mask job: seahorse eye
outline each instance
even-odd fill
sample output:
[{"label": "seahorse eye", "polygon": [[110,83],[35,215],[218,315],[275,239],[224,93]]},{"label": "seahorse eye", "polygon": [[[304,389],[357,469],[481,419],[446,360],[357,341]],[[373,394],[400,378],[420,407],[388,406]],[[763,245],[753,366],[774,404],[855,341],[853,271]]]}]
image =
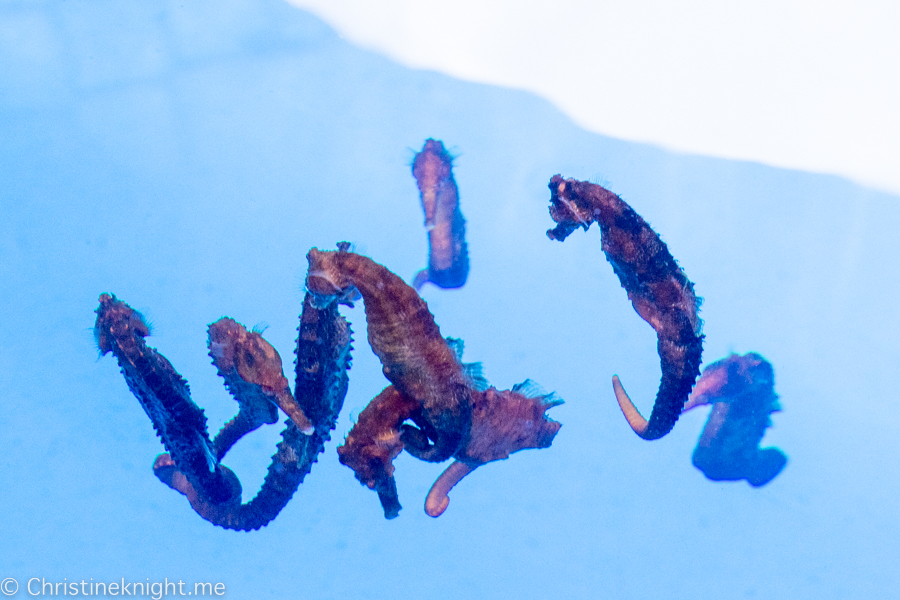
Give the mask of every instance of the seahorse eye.
[{"label": "seahorse eye", "polygon": [[135,334],[141,337],[146,337],[151,333],[148,325],[143,319],[141,314],[135,311],[129,320],[129,326],[133,329]]}]

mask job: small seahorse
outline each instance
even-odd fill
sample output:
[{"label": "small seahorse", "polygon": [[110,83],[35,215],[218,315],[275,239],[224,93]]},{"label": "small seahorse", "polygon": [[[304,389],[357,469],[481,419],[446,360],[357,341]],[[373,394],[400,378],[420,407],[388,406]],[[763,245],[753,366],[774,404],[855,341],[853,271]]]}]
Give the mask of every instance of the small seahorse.
[{"label": "small seahorse", "polygon": [[225,381],[226,386],[240,403],[239,413],[222,428],[215,440],[217,459],[221,459],[235,442],[247,433],[256,429],[263,424],[277,423],[279,407],[287,414],[302,433],[309,435],[313,430],[312,424],[294,399],[282,370],[282,360],[277,351],[257,332],[251,332],[232,319],[224,317],[208,327],[208,342],[209,352],[218,371]]},{"label": "small seahorse", "polygon": [[384,511],[385,518],[392,519],[398,516],[401,509],[394,477],[394,468],[392,461],[404,450],[404,444],[401,440],[402,424],[413,415],[420,406],[418,402],[403,395],[391,384],[371,401],[359,415],[357,421],[349,432],[343,445],[338,447],[339,461],[353,470],[358,480],[364,485],[376,491]]},{"label": "small seahorse", "polygon": [[209,439],[204,412],[191,400],[187,382],[177,373],[169,361],[154,349],[147,346],[144,339],[149,333],[149,328],[140,313],[110,294],[101,294],[94,332],[101,354],[112,352],[116,358],[130,390],[138,399],[175,464],[189,482],[214,504],[226,502],[241,496],[236,477],[226,468],[218,464],[213,445]]},{"label": "small seahorse", "polygon": [[[384,373],[392,383],[366,407],[338,451],[342,463],[352,468],[360,482],[377,491],[387,519],[396,517],[400,511],[392,461],[404,448],[418,458],[436,462],[452,456],[455,460],[437,480],[426,498],[425,511],[432,517],[440,516],[449,503],[448,492],[461,478],[484,463],[505,458],[523,448],[548,448],[561,425],[545,416],[545,410],[562,402],[551,395],[535,392],[535,386],[527,381],[507,392],[487,386],[478,364],[462,364],[462,341],[450,338],[444,339],[424,301],[396,275],[370,259],[347,251],[348,244],[341,243],[337,252],[310,251],[307,287],[320,304],[342,302],[360,292],[365,303],[370,345],[382,361]],[[418,427],[404,422],[411,419]]]},{"label": "small seahorse", "polygon": [[[205,519],[223,528],[250,531],[264,526],[277,516],[289,501],[324,448],[342,407],[348,384],[347,372],[350,362],[351,339],[349,325],[338,313],[336,305],[316,310],[307,294],[302,312],[297,345],[296,410],[312,419],[312,431],[304,434],[294,416],[289,419],[260,490],[252,500],[242,505],[239,495],[228,503],[213,504],[192,485],[167,454],[160,455],[154,465],[154,472],[161,481],[185,495],[196,512]],[[250,402],[266,396],[272,380],[281,377],[281,359],[261,336],[253,344],[235,348],[234,341],[245,339],[240,331],[235,331],[236,335],[223,336],[215,341],[224,347],[212,350],[214,336],[210,336],[211,355],[215,358],[235,354],[241,351],[249,353],[248,362],[256,367],[251,369],[238,369],[228,387],[243,408]],[[227,325],[247,333],[241,325],[232,322]],[[224,426],[217,439],[227,432]]]},{"label": "small seahorse", "polygon": [[781,472],[788,459],[777,447],[758,448],[767,427],[771,426],[770,413],[781,410],[774,388],[774,372],[771,364],[758,354],[749,353],[744,356],[733,354],[706,367],[683,410],[687,411],[699,405],[712,404],[712,410],[692,456],[692,463],[709,479],[715,481],[746,479],[752,486],[758,487],[766,484]]},{"label": "small seahorse", "polygon": [[550,180],[551,200],[550,213],[557,226],[547,232],[548,238],[562,241],[579,226],[587,230],[591,223],[598,222],[602,236],[602,248],[638,314],[657,331],[662,374],[660,386],[649,421],[643,418],[626,393],[617,376],[613,376],[613,387],[620,406],[630,426],[640,437],[650,440],[662,437],[672,429],[680,414],[699,372],[702,348],[702,322],[698,316],[699,302],[693,291],[693,286],[659,237],[637,213],[617,195],[598,185],[554,175]]},{"label": "small seahorse", "polygon": [[400,393],[418,403],[419,407],[411,418],[421,429],[423,435],[416,438],[420,443],[406,442],[407,450],[420,459],[439,463],[454,454],[467,437],[472,415],[471,391],[468,380],[454,350],[449,347],[422,298],[400,278],[381,265],[366,257],[348,251],[349,244],[341,243],[338,251],[320,251],[314,248],[308,252],[309,269],[305,283],[317,306],[323,307],[335,302],[347,302],[358,294],[362,295],[366,313],[369,344],[382,363],[384,374]]},{"label": "small seahorse", "polygon": [[460,210],[458,189],[452,173],[452,158],[441,141],[429,138],[414,159],[412,167],[413,175],[416,179],[425,216],[425,224],[429,238],[429,266],[416,274],[413,285],[417,290],[429,281],[442,288],[458,288],[465,284],[469,269],[469,264],[465,234],[465,220]]}]

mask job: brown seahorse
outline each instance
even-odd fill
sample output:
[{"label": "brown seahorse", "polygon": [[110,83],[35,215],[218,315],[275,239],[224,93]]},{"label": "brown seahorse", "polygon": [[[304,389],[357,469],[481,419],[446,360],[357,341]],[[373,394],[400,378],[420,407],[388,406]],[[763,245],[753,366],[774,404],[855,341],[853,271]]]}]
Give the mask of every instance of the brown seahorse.
[{"label": "brown seahorse", "polygon": [[[563,402],[550,394],[535,393],[527,380],[510,391],[501,391],[491,388],[473,393],[473,422],[467,442],[454,456],[454,461],[440,476],[430,489],[425,502],[425,512],[434,518],[441,515],[449,504],[449,492],[460,480],[479,466],[492,461],[506,459],[511,453],[524,449],[549,447],[561,425],[544,415],[546,410]],[[401,508],[393,475],[394,469],[392,462],[404,448],[403,433],[412,433],[402,423],[416,411],[417,403],[404,396],[393,387],[389,386],[360,413],[357,422],[348,434],[345,444],[338,448],[341,462],[355,471],[358,480],[378,493],[386,518],[391,519],[397,517]]]},{"label": "brown seahorse", "polygon": [[548,238],[562,241],[579,226],[586,230],[596,221],[602,233],[602,248],[638,314],[656,330],[662,374],[659,391],[649,420],[644,419],[626,393],[617,376],[613,376],[613,387],[621,409],[632,429],[641,437],[648,440],[660,438],[671,430],[678,418],[698,375],[702,349],[702,322],[698,316],[699,302],[693,291],[693,286],[659,237],[637,213],[617,195],[598,185],[554,175],[550,180],[551,200],[550,213],[557,226],[547,232]]},{"label": "brown seahorse", "polygon": [[[487,386],[478,366],[461,363],[462,341],[443,338],[425,302],[397,276],[370,259],[347,251],[349,245],[341,243],[337,252],[310,251],[307,287],[320,304],[345,301],[359,292],[365,304],[370,345],[382,361],[384,373],[391,383],[363,412],[338,451],[342,463],[353,468],[359,481],[378,492],[386,518],[395,518],[400,510],[392,461],[404,449],[420,459],[438,462],[452,456],[456,459],[435,482],[426,500],[426,513],[435,517],[443,513],[449,501],[448,492],[461,478],[483,463],[506,458],[520,449],[549,447],[561,425],[545,416],[545,410],[562,402],[551,395],[535,392],[533,384],[526,382],[507,392]],[[411,419],[418,427],[405,423]]]},{"label": "brown seahorse", "polygon": [[348,433],[344,443],[337,449],[341,463],[351,468],[361,483],[376,491],[387,519],[392,519],[398,516],[401,509],[394,474],[393,460],[404,450],[404,444],[401,440],[402,424],[413,415],[420,406],[418,402],[401,393],[391,384],[371,401],[359,415],[357,421]]},{"label": "brown seahorse", "polygon": [[208,437],[205,414],[191,399],[188,385],[163,355],[146,345],[144,338],[151,332],[142,315],[111,294],[101,294],[94,331],[98,346],[102,354],[113,353],[129,388],[141,404],[173,462],[193,487],[200,491],[211,503],[218,504],[240,496],[240,487],[234,474],[226,468],[218,464],[213,444]]},{"label": "brown seahorse", "polygon": [[429,239],[429,266],[416,274],[412,285],[418,290],[429,281],[442,288],[458,288],[465,284],[469,269],[469,264],[465,234],[465,220],[460,210],[458,189],[452,171],[452,158],[441,141],[429,138],[413,160],[412,171],[419,189],[422,206],[425,213],[425,224]]},{"label": "brown seahorse", "polygon": [[369,344],[382,363],[384,374],[400,393],[418,403],[419,407],[411,417],[423,433],[412,446],[406,441],[407,450],[420,459],[435,462],[444,461],[457,451],[468,434],[472,411],[471,386],[454,350],[445,341],[426,304],[413,289],[386,268],[366,257],[347,251],[348,244],[342,243],[337,251],[320,251],[314,247],[307,255],[309,266],[306,284],[316,306],[324,307],[335,301],[347,302],[358,294],[362,295],[366,313]]},{"label": "brown seahorse", "polygon": [[759,444],[771,422],[769,414],[781,410],[774,388],[774,372],[770,363],[759,354],[749,353],[743,356],[734,354],[711,364],[704,369],[683,411],[707,404],[712,404],[712,410],[692,456],[692,463],[709,479],[715,481],[746,479],[754,488],[765,485],[780,473],[788,459],[778,447],[759,448]]},{"label": "brown seahorse", "polygon": [[239,413],[221,429],[214,441],[218,460],[222,458],[236,441],[263,424],[275,424],[278,420],[278,407],[288,415],[300,431],[309,436],[314,428],[291,394],[288,382],[283,374],[281,356],[258,332],[251,332],[232,319],[224,317],[208,327],[208,349],[219,374],[225,381],[226,386],[239,403]]},{"label": "brown seahorse", "polygon": [[464,477],[478,467],[488,462],[505,459],[512,453],[524,449],[549,447],[562,424],[546,417],[545,411],[563,402],[553,394],[542,393],[529,379],[510,390],[502,391],[492,387],[474,394],[473,403],[473,419],[468,440],[461,450],[454,455],[455,459],[439,477],[430,489],[426,499],[425,512],[432,517],[440,516],[446,509],[449,503],[449,491]]},{"label": "brown seahorse", "polygon": [[[230,319],[223,319],[210,326],[210,353],[229,390],[239,402],[240,409],[237,417],[225,425],[212,443],[219,460],[242,435],[264,423],[273,421],[273,402],[285,405],[290,416],[262,487],[250,502],[242,504],[240,500],[240,483],[228,469],[215,461],[218,468],[229,476],[231,496],[221,501],[209,495],[180,464],[173,453],[159,455],[154,464],[154,472],[161,481],[187,496],[194,510],[206,520],[225,528],[243,530],[258,529],[272,520],[289,501],[329,439],[347,390],[347,372],[350,360],[350,329],[334,306],[321,309],[313,308],[308,295],[305,300],[298,336],[295,402],[287,387],[278,353],[257,333],[251,333]],[[106,339],[98,334],[102,349]],[[164,418],[177,421],[176,417],[168,416]],[[205,420],[202,429],[206,436]]]}]

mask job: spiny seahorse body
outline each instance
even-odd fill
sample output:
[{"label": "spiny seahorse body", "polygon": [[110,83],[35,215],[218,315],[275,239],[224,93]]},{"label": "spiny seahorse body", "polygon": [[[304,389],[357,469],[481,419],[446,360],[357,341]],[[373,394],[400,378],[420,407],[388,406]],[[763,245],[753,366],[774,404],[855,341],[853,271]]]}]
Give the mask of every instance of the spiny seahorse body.
[{"label": "spiny seahorse body", "polygon": [[480,466],[493,461],[507,459],[510,454],[525,449],[537,449],[550,447],[562,424],[547,417],[545,413],[548,409],[563,403],[555,394],[545,394],[529,379],[510,390],[501,391],[491,387],[476,392],[473,397],[473,419],[469,437],[459,452],[454,456],[455,460],[438,478],[430,489],[426,499],[425,510],[429,516],[438,517],[445,511],[449,503],[449,492],[464,477]]},{"label": "spiny seahorse body", "polygon": [[[394,477],[393,459],[404,449],[422,460],[439,461],[452,456],[455,460],[434,483],[424,506],[428,515],[438,517],[449,505],[448,491],[465,476],[481,464],[505,458],[523,448],[548,448],[561,425],[545,416],[546,410],[560,403],[553,395],[538,393],[529,381],[504,392],[488,386],[478,366],[462,364],[462,341],[443,338],[426,305],[416,292],[387,269],[364,257],[349,252],[343,242],[335,253],[310,250],[307,287],[320,303],[334,303],[359,292],[365,302],[370,344],[382,362],[385,373],[391,384],[365,408],[338,451],[342,462],[354,470],[359,481],[378,492],[386,518],[396,517],[400,509]],[[419,428],[404,422],[411,419]]]},{"label": "spiny seahorse body", "polygon": [[551,198],[550,215],[558,225],[547,232],[548,237],[562,241],[579,226],[587,230],[593,221],[599,224],[602,236],[602,248],[638,314],[657,331],[662,378],[652,413],[648,421],[642,417],[626,394],[617,377],[612,380],[618,401],[629,423],[638,435],[647,440],[660,438],[671,430],[678,418],[698,375],[702,349],[702,323],[698,315],[699,302],[693,291],[693,286],[659,237],[637,213],[617,195],[598,185],[555,175],[550,181]]},{"label": "spiny seahorse body", "polygon": [[213,503],[226,502],[241,493],[233,487],[235,480],[231,472],[219,465],[209,437],[204,412],[191,400],[187,382],[178,374],[167,359],[144,342],[144,337],[149,335],[149,329],[140,313],[110,294],[102,294],[99,299],[100,304],[96,312],[95,336],[102,354],[112,352],[116,358],[130,390],[136,396],[173,461],[191,484],[198,489]]}]

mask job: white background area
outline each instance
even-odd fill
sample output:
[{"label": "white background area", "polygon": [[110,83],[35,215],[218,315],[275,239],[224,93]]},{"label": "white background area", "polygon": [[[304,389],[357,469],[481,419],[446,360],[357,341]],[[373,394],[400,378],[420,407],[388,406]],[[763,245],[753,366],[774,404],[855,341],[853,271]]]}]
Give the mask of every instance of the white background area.
[{"label": "white background area", "polygon": [[867,185],[900,194],[900,3],[874,0],[761,0],[754,2],[632,0],[628,2],[565,0],[526,3],[519,0],[380,0],[288,0],[321,16],[351,42],[383,53],[408,66],[437,70],[464,79],[528,90],[547,98],[587,130],[629,140],[649,142],[674,150],[842,175]]}]

